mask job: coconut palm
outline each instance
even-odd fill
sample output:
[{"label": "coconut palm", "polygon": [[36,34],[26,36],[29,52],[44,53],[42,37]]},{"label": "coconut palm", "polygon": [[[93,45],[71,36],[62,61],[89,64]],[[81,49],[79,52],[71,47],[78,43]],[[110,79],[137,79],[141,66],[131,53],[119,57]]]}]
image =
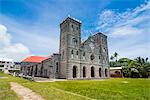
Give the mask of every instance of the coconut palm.
[{"label": "coconut palm", "polygon": [[118,54],[116,51],[114,54],[114,58],[116,58],[116,62],[117,62]]},{"label": "coconut palm", "polygon": [[114,56],[112,56],[109,58],[113,61],[114,60]]}]

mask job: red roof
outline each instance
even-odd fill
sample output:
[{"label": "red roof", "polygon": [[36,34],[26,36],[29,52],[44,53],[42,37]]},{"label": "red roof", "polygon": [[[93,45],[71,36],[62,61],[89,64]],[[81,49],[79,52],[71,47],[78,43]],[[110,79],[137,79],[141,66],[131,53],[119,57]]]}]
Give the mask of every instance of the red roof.
[{"label": "red roof", "polygon": [[28,57],[21,62],[34,62],[39,63],[47,59],[47,57],[35,56],[32,56]]}]

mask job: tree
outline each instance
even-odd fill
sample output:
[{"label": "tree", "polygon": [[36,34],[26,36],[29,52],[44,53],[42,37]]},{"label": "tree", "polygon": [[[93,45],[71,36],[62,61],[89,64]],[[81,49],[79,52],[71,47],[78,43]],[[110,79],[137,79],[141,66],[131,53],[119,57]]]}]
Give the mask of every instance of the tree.
[{"label": "tree", "polygon": [[[141,57],[137,57],[136,59],[132,60],[128,60],[127,63],[127,67],[126,65],[123,69],[123,75],[126,77],[133,77],[138,78],[136,77],[148,78],[150,75],[150,63],[148,62],[148,58],[145,59]],[[121,61],[120,59],[119,62]],[[125,60],[124,58],[123,60]]]},{"label": "tree", "polygon": [[[110,58],[111,62],[110,60],[110,65],[111,67],[115,67],[118,66],[117,57],[118,57],[118,53],[115,52]],[[114,60],[115,58],[115,62]]]},{"label": "tree", "polygon": [[113,61],[114,60],[114,56],[112,56],[109,58]]},{"label": "tree", "polygon": [[116,62],[117,62],[118,54],[116,51],[114,54],[114,58],[116,58]]}]

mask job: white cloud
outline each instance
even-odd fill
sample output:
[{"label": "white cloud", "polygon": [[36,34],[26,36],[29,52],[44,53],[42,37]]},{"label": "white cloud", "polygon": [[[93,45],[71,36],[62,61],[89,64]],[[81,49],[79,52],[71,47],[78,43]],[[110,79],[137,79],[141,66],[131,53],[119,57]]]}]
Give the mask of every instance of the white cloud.
[{"label": "white cloud", "polygon": [[26,45],[30,50],[32,55],[47,56],[53,53],[58,53],[59,49],[59,25],[57,24],[58,25],[46,23],[42,22],[44,21],[39,20],[33,25],[29,26],[31,25],[24,23],[20,23],[13,19],[8,16],[2,15],[0,15],[1,18],[3,19],[1,23],[5,24],[13,34],[11,34],[13,38],[14,40],[15,38],[15,42],[18,41]]},{"label": "white cloud", "polygon": [[0,58],[10,58],[15,60],[13,61],[18,61],[22,60],[22,59],[30,54],[30,52],[28,48],[24,45],[21,43],[12,43],[11,40],[11,36],[7,31],[7,29],[4,25],[0,24]]},{"label": "white cloud", "polygon": [[142,34],[144,32],[148,31],[150,34],[150,28],[149,30],[150,25],[150,21],[149,23],[150,17],[150,1],[147,1],[146,3],[139,6],[132,10],[131,9],[127,9],[125,12],[121,12],[120,14],[119,10],[104,10],[99,16],[99,21],[97,29],[104,32],[110,34],[108,35],[113,36],[115,37],[129,35],[127,36],[131,35]]},{"label": "white cloud", "polygon": [[[119,54],[119,58],[126,57],[133,59],[139,56],[143,57],[147,58],[145,57],[150,57],[150,52],[149,54],[150,46],[150,42],[140,43],[142,44],[136,44],[129,46],[130,45],[125,45],[124,40],[122,43],[122,40],[120,44],[119,42],[117,45],[117,43],[112,45],[110,42],[109,47],[109,54],[111,55],[115,52],[117,52]],[[126,44],[130,44],[130,40],[129,42],[126,42]]]},{"label": "white cloud", "polygon": [[109,53],[111,56],[114,52],[118,52],[120,55],[120,57],[125,57],[134,58],[139,56],[146,57],[150,57],[150,53],[148,51],[150,48],[150,8],[150,1],[146,1],[145,3],[134,9],[127,9],[126,11],[122,12],[121,12],[118,10],[104,10],[99,16],[99,20],[97,29],[107,34],[108,36],[109,49]]}]

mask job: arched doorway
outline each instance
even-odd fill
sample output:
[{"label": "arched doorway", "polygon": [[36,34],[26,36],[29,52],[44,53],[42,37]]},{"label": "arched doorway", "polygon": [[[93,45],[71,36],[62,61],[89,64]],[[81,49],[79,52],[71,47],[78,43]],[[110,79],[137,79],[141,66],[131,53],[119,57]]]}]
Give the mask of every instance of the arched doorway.
[{"label": "arched doorway", "polygon": [[99,68],[99,77],[101,77],[101,68]]},{"label": "arched doorway", "polygon": [[83,77],[86,77],[86,67],[84,65],[83,70]]},{"label": "arched doorway", "polygon": [[91,70],[91,77],[95,77],[94,71],[94,67],[92,65]]},{"label": "arched doorway", "polygon": [[77,76],[77,66],[73,66],[73,78],[76,78]]},{"label": "arched doorway", "polygon": [[105,77],[107,77],[107,69],[105,69]]},{"label": "arched doorway", "polygon": [[59,71],[59,65],[57,61],[56,63],[56,73],[60,72]]}]

